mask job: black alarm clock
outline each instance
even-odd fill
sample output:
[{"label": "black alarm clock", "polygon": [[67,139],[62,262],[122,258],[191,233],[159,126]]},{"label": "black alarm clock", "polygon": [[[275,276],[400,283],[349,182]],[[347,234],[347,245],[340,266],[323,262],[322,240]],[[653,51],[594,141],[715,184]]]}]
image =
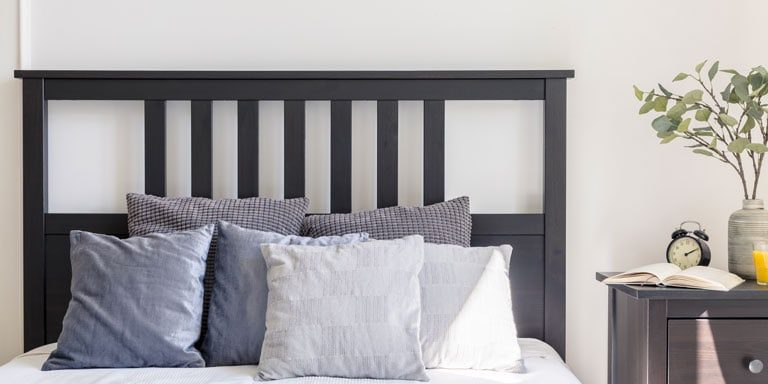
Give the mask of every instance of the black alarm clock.
[{"label": "black alarm clock", "polygon": [[[668,262],[674,264],[683,269],[695,266],[705,266],[709,265],[711,258],[711,253],[707,243],[709,237],[701,227],[700,223],[693,221],[684,221],[671,235],[672,240],[667,248],[666,257]],[[698,226],[698,229],[691,231],[684,229],[685,224],[694,224]]]}]

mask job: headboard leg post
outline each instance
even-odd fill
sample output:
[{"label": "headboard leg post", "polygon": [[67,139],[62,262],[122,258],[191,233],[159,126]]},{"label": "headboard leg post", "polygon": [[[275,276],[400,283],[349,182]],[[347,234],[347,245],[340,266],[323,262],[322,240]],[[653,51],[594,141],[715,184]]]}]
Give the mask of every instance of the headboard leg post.
[{"label": "headboard leg post", "polygon": [[24,296],[24,350],[26,351],[46,343],[45,328],[45,266],[44,215],[47,210],[47,104],[44,95],[44,80],[37,78],[23,81],[23,180],[23,274]]}]

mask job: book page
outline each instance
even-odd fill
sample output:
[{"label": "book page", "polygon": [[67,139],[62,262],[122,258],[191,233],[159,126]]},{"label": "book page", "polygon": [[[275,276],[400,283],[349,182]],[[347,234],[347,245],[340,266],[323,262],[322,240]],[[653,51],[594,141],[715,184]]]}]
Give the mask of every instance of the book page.
[{"label": "book page", "polygon": [[696,266],[686,269],[679,273],[662,280],[665,285],[716,290],[727,291],[740,284],[745,281],[737,275],[716,268],[701,266]]},{"label": "book page", "polygon": [[603,283],[610,284],[658,284],[670,276],[680,272],[680,268],[673,264],[669,263],[657,263],[635,268],[623,273],[611,277],[604,280]]}]

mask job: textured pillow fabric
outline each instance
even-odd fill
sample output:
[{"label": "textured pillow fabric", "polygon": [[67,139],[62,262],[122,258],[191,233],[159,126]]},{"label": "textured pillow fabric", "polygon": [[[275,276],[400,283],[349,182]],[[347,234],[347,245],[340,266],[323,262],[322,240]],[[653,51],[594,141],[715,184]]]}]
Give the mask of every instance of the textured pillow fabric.
[{"label": "textured pillow fabric", "polygon": [[493,247],[477,247],[467,248],[451,245],[425,244],[425,259],[419,278],[421,286],[422,306],[421,338],[424,364],[428,368],[479,369],[513,372],[525,372],[512,309],[509,279],[509,269],[512,247],[508,245]]},{"label": "textured pillow fabric", "polygon": [[403,239],[321,247],[265,244],[262,249],[268,268],[267,279],[269,288],[265,337],[257,375],[262,381],[304,376],[328,376],[354,378],[394,379],[427,381],[419,341],[420,301],[418,274],[423,262],[423,237],[410,236]]},{"label": "textured pillow fabric", "polygon": [[[192,197],[172,198],[131,193],[127,195],[128,227],[130,236],[139,236],[157,232],[164,233],[191,229],[223,220],[250,229],[273,232],[288,235],[298,235],[302,221],[308,208],[308,199],[304,198],[277,200],[255,197],[251,198],[214,200],[206,198]],[[208,310],[214,281],[215,254],[217,245],[217,228],[215,228],[208,257],[206,273],[204,281],[205,291],[203,309],[203,326],[201,335],[203,339],[207,329]]]},{"label": "textured pillow fabric", "polygon": [[245,229],[233,224],[221,221],[218,225],[219,234],[215,271],[215,280],[209,312],[208,323],[208,331],[203,341],[201,351],[208,366],[258,364],[265,330],[265,318],[267,303],[267,268],[259,245],[268,243],[322,246],[362,242],[368,239],[368,234],[349,234],[342,236],[311,238]]},{"label": "textured pillow fabric", "polygon": [[66,313],[56,349],[42,367],[43,370],[79,368],[168,367],[203,367],[204,361],[194,345],[200,334],[205,263],[213,231],[213,224],[195,230],[166,234],[155,234],[123,240],[111,236],[79,231],[71,232],[72,299]]},{"label": "textured pillow fabric", "polygon": [[470,245],[472,224],[468,197],[460,197],[451,200],[423,207],[391,207],[362,212],[347,214],[314,215],[305,218],[301,230],[303,236],[317,237],[359,232],[369,233],[371,238],[383,240],[390,239],[395,239],[414,234],[423,235],[425,242],[429,243],[461,245],[466,247]]}]

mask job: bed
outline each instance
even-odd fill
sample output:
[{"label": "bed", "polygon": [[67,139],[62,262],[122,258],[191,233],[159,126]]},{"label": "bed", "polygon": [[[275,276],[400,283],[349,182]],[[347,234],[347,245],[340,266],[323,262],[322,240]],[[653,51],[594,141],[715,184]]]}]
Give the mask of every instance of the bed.
[{"label": "bed", "polygon": [[[542,100],[544,104],[544,212],[537,214],[490,213],[472,215],[472,246],[512,244],[515,248],[510,267],[512,298],[519,336],[525,339],[526,362],[532,372],[522,375],[483,372],[433,370],[428,374],[436,383],[475,382],[577,382],[562,361],[565,357],[565,192],[566,80],[575,74],[570,70],[535,71],[327,71],[293,72],[267,71],[46,71],[21,70],[14,75],[23,80],[24,348],[27,352],[0,369],[0,377],[15,377],[14,382],[100,382],[203,382],[209,378],[234,383],[252,377],[251,367],[200,369],[189,372],[169,369],[99,370],[45,374],[36,371],[58,337],[70,297],[69,231],[77,229],[127,237],[126,214],[47,213],[47,101],[52,100],[139,100],[145,103],[145,193],[164,197],[166,178],[166,100],[191,100],[191,188],[193,196],[212,197],[212,100],[237,100],[238,146],[237,176],[239,198],[258,194],[258,139],[259,100],[284,100],[284,198],[305,196],[305,101],[310,100],[330,100],[331,146],[330,205],[332,214],[351,212],[352,135],[351,102],[356,99],[377,101],[377,201],[379,208],[398,205],[398,101],[419,100],[424,102],[423,195],[425,205],[445,201],[445,100]],[[335,379],[309,379],[305,382],[331,382]]]},{"label": "bed", "polygon": [[[15,358],[7,364],[0,368],[0,377],[9,382],[36,384],[92,384],[187,383],[220,383],[224,384],[253,383],[257,366],[236,366],[193,369],[165,368],[72,370],[41,372],[39,368],[54,348],[56,344],[49,344],[34,349]],[[528,372],[521,374],[490,371],[435,369],[427,370],[432,384],[454,384],[470,382],[477,384],[528,384],[537,383],[560,384],[575,384],[579,383],[555,351],[548,345],[540,340],[523,338],[520,341]],[[319,383],[328,384],[413,383],[408,381],[348,379],[308,377],[304,378],[279,380],[274,383],[311,384]]]}]

